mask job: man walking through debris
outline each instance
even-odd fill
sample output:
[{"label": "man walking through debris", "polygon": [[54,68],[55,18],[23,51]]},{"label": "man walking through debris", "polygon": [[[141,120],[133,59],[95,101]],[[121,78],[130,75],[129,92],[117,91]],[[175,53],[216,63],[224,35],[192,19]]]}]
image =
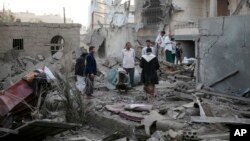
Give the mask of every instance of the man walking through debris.
[{"label": "man walking through debris", "polygon": [[182,63],[182,57],[183,51],[181,45],[182,44],[178,42],[176,46],[176,63],[177,65],[179,61],[181,66]]},{"label": "man walking through debris", "polygon": [[175,64],[176,50],[176,42],[174,38],[171,38],[172,50],[172,55],[173,63]]},{"label": "man walking through debris", "polygon": [[155,95],[155,84],[158,84],[158,80],[157,71],[158,70],[160,66],[158,60],[155,55],[152,54],[152,50],[151,48],[147,48],[146,53],[147,51],[147,54],[142,56],[140,64],[140,66],[142,69],[141,77],[141,81],[144,85],[144,90],[147,96],[150,95],[148,96],[154,97]]},{"label": "man walking through debris", "polygon": [[83,52],[85,53],[82,53],[80,57],[76,60],[75,68],[75,72],[76,80],[77,81],[76,84],[77,89],[83,94],[83,92],[85,88],[86,85],[85,82],[84,72],[85,68],[85,58],[87,54],[88,53]]},{"label": "man walking through debris", "polygon": [[[165,39],[166,35],[165,37],[165,31],[161,31],[161,32],[157,37],[155,43],[156,41],[156,48],[155,46],[156,52],[155,50],[156,54],[156,57],[161,60],[165,58],[161,55],[162,54],[160,50],[160,48],[164,48],[165,46],[164,41],[165,43]],[[160,53],[160,58],[158,58],[159,53]],[[162,57],[164,58],[161,58]]]},{"label": "man walking through debris", "polygon": [[97,67],[95,57],[94,59],[95,48],[94,46],[90,46],[89,48],[89,52],[87,56],[86,57],[86,65],[85,70],[86,82],[86,86],[85,93],[86,93],[88,97],[92,97],[93,95],[92,96],[94,89],[94,80],[95,76],[97,73]]},{"label": "man walking through debris", "polygon": [[123,67],[127,72],[129,74],[130,80],[130,84],[132,88],[134,85],[134,79],[135,63],[135,53],[134,49],[131,48],[131,43],[129,42],[127,42],[125,46],[125,49],[122,50]]},{"label": "man walking through debris", "polygon": [[155,52],[154,46],[153,48],[151,45],[151,41],[150,40],[146,40],[146,45],[142,50],[142,54],[141,52],[142,55],[140,56],[146,55],[146,50],[147,48],[151,48],[152,49],[152,53],[155,55],[156,55]]},{"label": "man walking through debris", "polygon": [[120,94],[121,90],[125,90],[126,94],[127,93],[128,87],[130,83],[130,79],[126,71],[127,70],[125,70],[122,68],[118,68],[117,72],[118,70],[118,72],[116,76],[112,82],[112,84],[116,86],[116,88],[119,92]]}]

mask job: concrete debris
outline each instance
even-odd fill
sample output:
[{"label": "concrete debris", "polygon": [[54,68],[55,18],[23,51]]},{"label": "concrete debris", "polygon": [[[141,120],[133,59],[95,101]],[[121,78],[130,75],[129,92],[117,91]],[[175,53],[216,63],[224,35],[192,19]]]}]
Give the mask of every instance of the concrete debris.
[{"label": "concrete debris", "polygon": [[109,7],[108,6],[109,12],[107,14],[107,22],[110,24],[108,25],[120,27],[124,25],[128,22],[129,11],[130,3],[125,3],[126,5],[121,4],[121,0],[116,0],[112,3],[114,4],[108,5]]},{"label": "concrete debris", "polygon": [[46,60],[45,59],[45,57],[41,55],[37,55],[37,59],[40,61]]},{"label": "concrete debris", "polygon": [[156,111],[151,111],[149,116],[148,116],[143,120],[141,124],[145,126],[145,130],[147,135],[151,135],[154,131],[151,131],[151,128],[153,125],[154,124],[158,121],[166,119],[167,118],[161,115]]},{"label": "concrete debris", "polygon": [[234,118],[222,117],[224,118],[220,117],[207,117],[205,118],[192,116],[191,118],[192,122],[205,123],[214,123],[229,124],[243,124],[247,125],[245,124],[249,125],[250,124],[250,120],[249,119],[239,118]]},{"label": "concrete debris", "polygon": [[34,67],[35,65],[31,62],[27,62],[26,65],[26,70],[28,70]]},{"label": "concrete debris", "polygon": [[63,57],[63,52],[61,51],[59,51],[53,55],[53,57],[54,59],[59,60]]},{"label": "concrete debris", "polygon": [[187,126],[186,124],[180,122],[175,120],[170,120],[166,119],[164,120],[160,120],[156,122],[156,129],[162,131],[166,131],[170,129],[179,130],[180,130]]},{"label": "concrete debris", "polygon": [[170,130],[164,132],[160,131],[156,131],[154,134],[152,134],[151,138],[146,141],[167,141],[171,140],[172,141],[172,140],[177,141],[181,141],[182,137],[181,139],[181,134],[174,131],[170,129]]},{"label": "concrete debris", "polygon": [[196,86],[197,91],[198,90],[201,90],[203,88],[204,84],[200,83],[199,82]]}]

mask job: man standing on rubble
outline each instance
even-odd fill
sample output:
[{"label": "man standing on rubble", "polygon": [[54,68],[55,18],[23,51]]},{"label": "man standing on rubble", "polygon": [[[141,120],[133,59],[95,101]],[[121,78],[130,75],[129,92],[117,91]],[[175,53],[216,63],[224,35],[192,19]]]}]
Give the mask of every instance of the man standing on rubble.
[{"label": "man standing on rubble", "polygon": [[158,80],[157,71],[158,70],[160,66],[158,60],[155,55],[152,54],[152,50],[151,48],[147,48],[146,50],[147,54],[142,56],[140,64],[140,66],[142,69],[141,77],[141,81],[144,85],[144,89],[146,96],[150,95],[148,96],[154,97],[155,95],[155,84],[158,84]]},{"label": "man standing on rubble", "polygon": [[85,70],[86,82],[86,86],[85,93],[86,93],[88,97],[92,97],[93,95],[92,96],[94,89],[94,80],[95,76],[97,73],[97,67],[95,57],[94,59],[95,48],[94,46],[90,46],[89,48],[89,52],[87,56],[86,57],[86,65]]},{"label": "man standing on rubble", "polygon": [[130,80],[130,84],[132,88],[134,85],[134,79],[135,63],[135,52],[133,48],[131,48],[131,43],[129,42],[127,42],[124,49],[122,51],[122,55],[123,63],[122,61],[123,67],[127,72],[129,74]]},{"label": "man standing on rubble", "polygon": [[[156,41],[155,40],[156,45],[155,49],[156,55],[157,58],[160,60],[164,59],[164,56],[162,56],[161,49],[159,48],[164,48],[165,46],[165,39],[166,35],[165,37],[165,31],[161,31],[161,33],[157,36]],[[158,58],[159,53],[160,55],[160,57]]]},{"label": "man standing on rubble", "polygon": [[183,56],[182,58],[183,52],[183,50],[181,46],[181,43],[178,42],[176,46],[176,65],[177,63],[177,66],[179,61],[181,66],[182,64],[182,60]]},{"label": "man standing on rubble", "polygon": [[152,53],[155,55],[156,55],[155,52],[154,46],[153,48],[151,45],[151,41],[150,40],[146,40],[146,45],[142,50],[141,56],[148,54],[146,52],[147,48],[151,48],[152,49]]},{"label": "man standing on rubble", "polygon": [[85,68],[85,58],[87,54],[88,53],[83,52],[85,53],[82,53],[80,57],[76,60],[75,69],[75,74],[77,82],[76,81],[76,86],[81,93],[83,93],[83,89],[84,90],[86,85],[85,82],[84,74]]}]

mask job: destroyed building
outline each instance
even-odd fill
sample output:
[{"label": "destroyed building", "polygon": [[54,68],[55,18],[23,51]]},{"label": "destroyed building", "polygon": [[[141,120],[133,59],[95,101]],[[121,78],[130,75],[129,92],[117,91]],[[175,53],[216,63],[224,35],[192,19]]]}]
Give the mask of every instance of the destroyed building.
[{"label": "destroyed building", "polygon": [[[229,125],[250,125],[250,111],[249,107],[250,99],[249,79],[250,75],[248,71],[249,57],[249,46],[248,39],[250,32],[249,0],[224,0],[139,0],[135,1],[136,10],[135,11],[137,24],[128,23],[129,6],[121,4],[119,0],[115,0],[115,4],[111,6],[111,19],[107,25],[100,23],[86,34],[82,45],[86,50],[90,46],[96,46],[96,59],[98,71],[95,80],[94,98],[89,99],[78,91],[74,73],[74,66],[75,60],[84,50],[78,47],[79,40],[75,30],[79,29],[78,25],[69,26],[57,24],[52,27],[45,26],[58,34],[53,34],[46,30],[46,34],[51,35],[43,45],[47,46],[58,45],[50,42],[53,36],[64,33],[74,27],[74,35],[66,34],[64,43],[68,42],[66,46],[52,56],[41,61],[27,56],[27,52],[20,55],[26,55],[15,59],[22,70],[18,73],[11,67],[5,64],[4,68],[8,69],[7,73],[0,73],[0,75],[4,74],[4,84],[10,80],[14,81],[1,89],[0,102],[4,105],[0,107],[0,123],[6,126],[0,129],[0,137],[7,139],[33,139],[50,141],[51,140],[85,140],[122,141],[164,141],[173,140],[178,141],[187,140],[222,141],[229,140]],[[185,55],[189,58],[196,58],[192,61],[178,65],[173,64],[160,60],[159,83],[156,87],[157,93],[152,102],[145,95],[143,87],[139,82],[140,71],[139,64],[141,49],[146,39],[154,40],[160,30],[165,30],[183,44]],[[45,91],[41,103],[31,108],[27,104],[38,99],[38,96],[30,100],[23,97],[21,99],[9,98],[16,103],[12,105],[5,101],[11,95],[23,95],[36,96],[30,87],[22,80],[23,76],[31,70],[29,65],[32,61],[36,62],[32,69],[40,68],[41,64],[47,66],[56,77],[51,83],[53,88]],[[136,86],[125,94],[106,85],[115,78],[121,62],[121,51],[127,41],[132,43],[137,55],[135,73]],[[28,28],[24,31],[35,30],[31,25],[23,23]],[[29,117],[22,121],[24,112]],[[16,91],[18,87],[28,91]],[[23,111],[23,108],[35,110],[33,111]],[[14,27],[7,30],[15,29],[17,23],[13,23]],[[27,65],[23,68],[21,62]],[[76,36],[77,39],[68,40]],[[9,24],[3,24],[4,28]],[[75,45],[70,41],[76,41]],[[33,132],[25,132],[30,129]],[[15,129],[17,122],[19,126]],[[71,123],[82,123],[80,125]],[[22,109],[18,110],[21,104]],[[58,25],[63,27],[58,29]],[[48,50],[50,56],[52,52]]]},{"label": "destroyed building", "polygon": [[39,54],[44,56],[49,57],[59,50],[63,48],[67,50],[71,48],[78,47],[80,46],[80,30],[81,26],[78,24],[60,24],[38,23],[22,23],[17,22],[13,23],[0,23],[0,39],[5,42],[0,43],[0,59],[7,55],[11,52],[15,52],[21,56],[30,56],[35,57]]}]

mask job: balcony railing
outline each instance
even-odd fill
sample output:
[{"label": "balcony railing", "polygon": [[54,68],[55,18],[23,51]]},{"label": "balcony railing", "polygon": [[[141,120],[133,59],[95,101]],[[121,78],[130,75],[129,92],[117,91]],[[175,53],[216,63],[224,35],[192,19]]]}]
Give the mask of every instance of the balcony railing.
[{"label": "balcony railing", "polygon": [[175,29],[181,29],[194,28],[198,28],[198,23],[186,23],[182,24],[179,24],[175,25]]}]

